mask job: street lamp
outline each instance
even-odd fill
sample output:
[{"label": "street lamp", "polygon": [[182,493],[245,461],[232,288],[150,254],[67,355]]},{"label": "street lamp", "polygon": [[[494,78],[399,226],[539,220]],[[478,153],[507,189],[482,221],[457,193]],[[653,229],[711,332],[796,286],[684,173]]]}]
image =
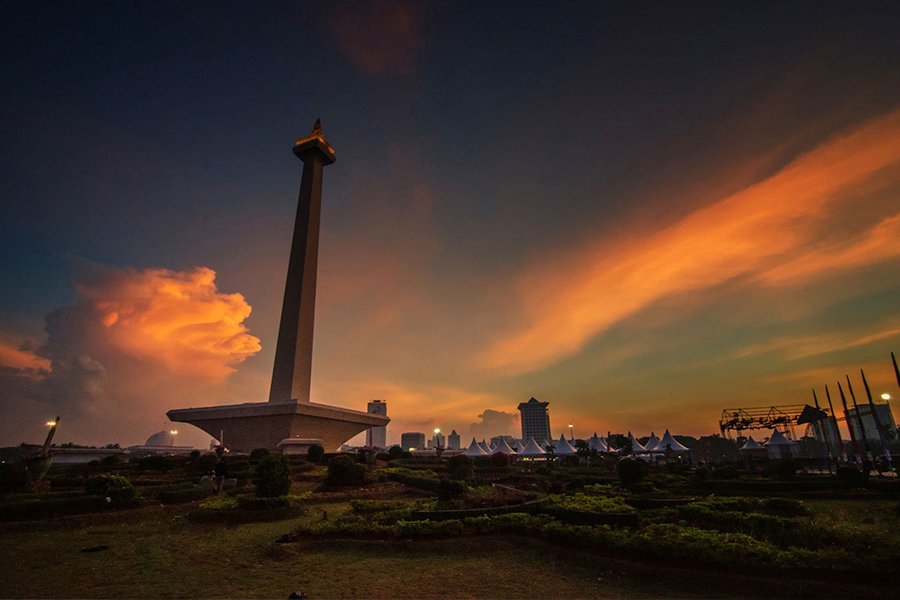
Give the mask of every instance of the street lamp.
[{"label": "street lamp", "polygon": [[171,438],[170,443],[170,447],[174,446],[175,437],[178,433],[178,431],[176,430],[170,430]]},{"label": "street lamp", "polygon": [[568,428],[569,426],[570,434],[570,441],[573,441],[574,443],[573,428],[573,424],[569,423]]},{"label": "street lamp", "polygon": [[892,397],[889,393],[882,393],[881,396],[882,399],[886,401],[888,401],[893,398]]}]

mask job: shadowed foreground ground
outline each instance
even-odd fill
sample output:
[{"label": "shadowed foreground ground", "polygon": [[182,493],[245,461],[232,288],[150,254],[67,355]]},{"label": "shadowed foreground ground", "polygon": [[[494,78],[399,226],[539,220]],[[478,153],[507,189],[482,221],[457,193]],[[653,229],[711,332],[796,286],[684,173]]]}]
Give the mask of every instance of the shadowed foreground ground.
[{"label": "shadowed foreground ground", "polygon": [[[287,598],[291,591],[303,591],[313,598],[645,598],[722,598],[892,597],[895,591],[885,585],[868,585],[863,582],[833,583],[798,582],[739,574],[740,564],[731,573],[643,564],[565,548],[521,537],[493,537],[407,542],[311,541],[280,545],[272,543],[281,534],[290,530],[295,521],[239,525],[192,524],[180,517],[184,510],[155,507],[133,511],[0,526],[0,593],[1,597],[105,598],[109,597],[140,598],[174,597]],[[110,546],[105,550],[82,553],[82,547]],[[324,506],[333,515],[342,508]]]}]

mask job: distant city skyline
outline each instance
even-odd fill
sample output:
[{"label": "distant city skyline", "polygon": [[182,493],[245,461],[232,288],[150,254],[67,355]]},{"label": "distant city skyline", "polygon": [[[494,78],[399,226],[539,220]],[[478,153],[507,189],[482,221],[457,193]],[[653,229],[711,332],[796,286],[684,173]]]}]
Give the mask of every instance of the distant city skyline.
[{"label": "distant city skyline", "polygon": [[[678,4],[343,2],[208,7],[163,1],[105,9],[83,3],[15,4],[3,22],[8,79],[0,92],[0,195],[0,411],[0,446],[41,440],[48,420],[61,415],[57,442],[138,444],[156,431],[171,408],[265,401],[269,394],[299,175],[291,144],[319,117],[339,155],[324,184],[310,399],[364,412],[373,397],[391,404],[386,444],[405,431],[457,430],[463,441],[520,433],[517,406],[532,396],[552,404],[551,437],[621,431],[714,434],[723,407],[808,403],[812,390],[866,370],[873,393],[899,394],[888,356],[900,348],[900,215],[896,200],[900,191],[900,15],[891,3],[840,4],[823,11],[817,4]],[[178,426],[180,443],[204,446],[208,438],[195,428]]]}]

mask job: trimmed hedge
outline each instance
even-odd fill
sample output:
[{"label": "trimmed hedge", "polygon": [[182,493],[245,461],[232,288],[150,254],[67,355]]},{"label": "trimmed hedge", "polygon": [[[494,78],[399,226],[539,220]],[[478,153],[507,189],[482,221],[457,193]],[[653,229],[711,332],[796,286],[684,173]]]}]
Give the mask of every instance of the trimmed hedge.
[{"label": "trimmed hedge", "polygon": [[80,495],[82,496],[26,500],[0,505],[0,521],[9,521],[43,519],[71,515],[106,511],[112,508],[122,508],[139,506],[143,503],[137,497],[121,501],[115,506],[111,501],[107,502],[106,497],[90,495]]}]

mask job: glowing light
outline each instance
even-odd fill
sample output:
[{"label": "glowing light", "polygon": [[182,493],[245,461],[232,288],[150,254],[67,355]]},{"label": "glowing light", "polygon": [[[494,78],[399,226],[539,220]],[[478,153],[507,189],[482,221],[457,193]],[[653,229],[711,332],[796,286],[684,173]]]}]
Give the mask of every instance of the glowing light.
[{"label": "glowing light", "polygon": [[48,426],[54,426],[56,425],[56,421],[49,421],[45,424]]},{"label": "glowing light", "polygon": [[439,434],[440,432],[440,428],[435,428],[434,431],[435,434]]},{"label": "glowing light", "polygon": [[173,435],[177,435],[178,433],[178,431],[176,430],[170,430],[170,434]]},{"label": "glowing light", "polygon": [[882,393],[881,396],[882,399],[886,401],[887,401],[893,398],[892,397],[889,393]]}]

